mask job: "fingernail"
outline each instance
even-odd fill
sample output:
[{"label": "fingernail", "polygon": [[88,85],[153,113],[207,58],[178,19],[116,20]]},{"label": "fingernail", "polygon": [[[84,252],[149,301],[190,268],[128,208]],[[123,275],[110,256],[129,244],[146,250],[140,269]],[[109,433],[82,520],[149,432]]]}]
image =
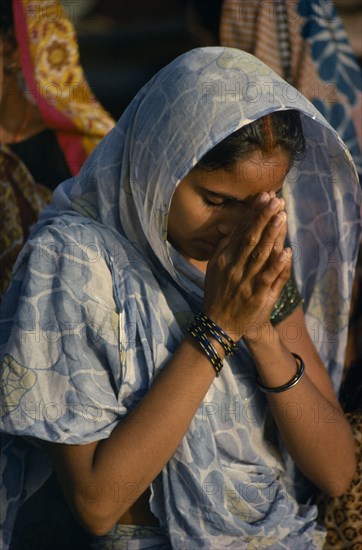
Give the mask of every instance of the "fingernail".
[{"label": "fingernail", "polygon": [[277,226],[280,225],[286,221],[286,214],[283,210],[282,212],[280,212],[274,217],[271,224]]},{"label": "fingernail", "polygon": [[258,200],[258,202],[261,204],[266,204],[269,200],[269,194],[265,192],[263,192],[259,195]]},{"label": "fingernail", "polygon": [[279,257],[279,260],[283,262],[290,261],[292,258],[292,250],[290,247],[286,247],[281,253]]},{"label": "fingernail", "polygon": [[268,205],[268,209],[274,210],[275,209],[279,206],[279,202],[278,199],[274,198],[272,198]]}]

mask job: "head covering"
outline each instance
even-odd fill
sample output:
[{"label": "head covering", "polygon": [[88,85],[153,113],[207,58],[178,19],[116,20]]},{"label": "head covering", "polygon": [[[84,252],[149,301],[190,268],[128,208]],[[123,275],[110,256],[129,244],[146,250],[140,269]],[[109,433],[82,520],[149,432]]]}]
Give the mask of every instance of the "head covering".
[{"label": "head covering", "polygon": [[277,0],[273,2],[238,0],[223,0],[220,27],[220,41],[223,46],[238,48],[253,54],[282,76],[310,100],[342,138],[349,150],[354,160],[362,184],[362,73],[350,45],[348,37],[332,0]]},{"label": "head covering", "polygon": [[28,93],[28,99],[36,102],[47,127],[55,131],[59,144],[63,151],[72,174],[76,174],[97,143],[113,127],[114,122],[99,103],[90,89],[80,65],[77,39],[72,23],[67,17],[59,0],[13,0],[13,10],[15,33],[20,52],[21,67]]},{"label": "head covering", "polygon": [[[177,348],[192,314],[200,308],[203,294],[203,275],[189,265],[167,242],[167,218],[175,187],[207,151],[240,127],[273,111],[299,109],[308,147],[304,162],[291,170],[284,183],[289,218],[289,240],[295,251],[295,275],[305,303],[307,323],[322,359],[338,386],[343,362],[351,284],[360,230],[360,189],[352,159],[338,135],[311,104],[258,59],[238,50],[217,47],[196,49],[175,59],[140,90],[117,124],[94,151],[77,177],[64,183],[55,190],[52,204],[45,212],[18,259],[13,282],[3,304],[3,364],[0,382],[4,393],[1,428],[8,433],[73,444],[85,443],[108,437],[114,427],[139,401]],[[291,496],[266,402],[255,384],[255,365],[241,340],[236,357],[226,360],[222,375],[214,381],[173,457],[154,482],[151,507],[169,533],[174,548],[238,548],[258,547],[311,549],[318,547],[315,508],[299,506]],[[5,483],[11,474],[11,442],[3,466]]]}]

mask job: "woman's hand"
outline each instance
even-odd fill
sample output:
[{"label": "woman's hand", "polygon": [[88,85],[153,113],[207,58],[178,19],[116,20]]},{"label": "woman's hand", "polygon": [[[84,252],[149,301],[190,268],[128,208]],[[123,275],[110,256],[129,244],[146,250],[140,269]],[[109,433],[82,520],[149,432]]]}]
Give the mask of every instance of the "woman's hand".
[{"label": "woman's hand", "polygon": [[203,311],[235,340],[242,337],[250,325],[269,323],[270,315],[284,285],[290,276],[291,266],[291,250],[284,247],[287,225],[287,216],[284,210],[284,200],[276,198],[274,193],[262,193],[253,203],[245,217],[229,236],[222,239],[214,255],[209,261],[205,281],[205,289]]}]

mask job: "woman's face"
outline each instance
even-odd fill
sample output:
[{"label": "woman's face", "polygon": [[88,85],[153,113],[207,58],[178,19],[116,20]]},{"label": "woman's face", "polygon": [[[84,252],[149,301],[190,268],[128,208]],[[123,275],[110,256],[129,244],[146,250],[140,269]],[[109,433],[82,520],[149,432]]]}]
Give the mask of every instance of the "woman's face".
[{"label": "woman's face", "polygon": [[179,252],[193,264],[202,269],[213,254],[220,240],[230,233],[238,223],[257,195],[264,191],[278,193],[282,188],[284,179],[290,167],[290,161],[287,155],[281,148],[270,156],[264,158],[260,151],[256,151],[245,160],[240,162],[230,171],[221,170],[210,172],[193,169],[179,184],[172,198],[168,221],[168,240]]}]

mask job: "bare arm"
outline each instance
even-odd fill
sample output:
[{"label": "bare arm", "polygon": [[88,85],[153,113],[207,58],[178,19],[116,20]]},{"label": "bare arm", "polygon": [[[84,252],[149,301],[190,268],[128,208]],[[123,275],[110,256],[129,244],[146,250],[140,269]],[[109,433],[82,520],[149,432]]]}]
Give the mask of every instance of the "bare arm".
[{"label": "bare arm", "polygon": [[[190,336],[186,336],[148,393],[131,414],[118,425],[108,439],[85,445],[49,445],[51,455],[69,504],[79,521],[88,529],[96,534],[107,533],[130,506],[130,484],[133,490],[132,499],[137,499],[155,478],[174,453],[215,376],[209,361]],[[236,340],[243,336],[247,327],[256,322],[267,324],[273,307],[290,273],[290,265],[277,242],[284,242],[286,227],[285,215],[278,217],[280,224],[272,224],[278,210],[257,203],[245,219],[243,227],[222,242],[208,266],[205,287],[204,312],[228,332],[230,327],[234,327],[232,337]],[[312,438],[307,432],[308,418],[298,429],[305,447],[301,448],[290,434],[289,424],[283,421],[283,406],[291,400],[290,395],[272,404],[276,420],[291,452],[307,475],[323,488],[332,482],[343,488],[349,480],[350,467],[342,471],[343,483],[339,469],[341,460],[322,452],[317,456],[323,463],[319,469],[312,468],[306,456],[315,452],[319,437],[331,450],[333,433],[322,422]],[[269,343],[261,340],[254,349],[252,341],[250,347],[265,384],[276,385],[287,382],[295,371],[294,359],[277,336],[271,348]],[[301,395],[303,411],[318,399],[325,403],[314,374],[310,373],[297,390]],[[351,465],[353,452],[347,435],[343,441],[347,441],[346,462]],[[304,349],[302,355],[309,365],[308,370],[315,372]],[[223,351],[217,342],[212,341],[223,359]],[[341,414],[341,432],[346,427]],[[326,390],[330,399],[336,399]],[[271,363],[270,354],[276,358]]]},{"label": "bare arm", "polygon": [[[305,475],[326,493],[332,496],[338,496],[345,492],[355,472],[356,464],[354,441],[350,427],[340,407],[327,372],[318,355],[305,325],[302,309],[298,308],[294,313],[281,323],[275,331],[272,327],[266,327],[259,339],[247,342],[255,359],[262,382],[267,386],[274,387],[284,384],[292,378],[296,371],[296,364],[289,351],[293,351],[302,357],[305,363],[305,374],[298,384],[284,393],[267,394],[273,415],[286,446],[295,462]],[[299,334],[298,342],[292,343],[287,340],[288,324],[292,324],[293,330]]]},{"label": "bare arm", "polygon": [[[241,336],[250,349],[263,384],[271,388],[283,385],[292,379],[296,372],[296,363],[291,351],[303,357],[307,372],[297,385],[283,393],[267,394],[272,412],[287,448],[297,465],[318,487],[331,496],[341,495],[347,488],[354,474],[356,467],[355,448],[351,429],[340,407],[327,373],[307,331],[302,310],[298,309],[275,329],[270,324],[271,303],[279,289],[278,282],[290,274],[291,261],[273,283],[271,269],[263,271],[262,266],[277,264],[283,251],[286,228],[286,215],[282,211],[285,217],[278,239],[261,241],[253,228],[249,234],[249,255],[242,248],[243,237],[235,236],[225,248],[225,258],[213,258],[209,263],[208,271],[215,272],[214,278],[218,281],[214,294],[205,293],[205,301],[209,316],[231,334],[231,326],[236,332],[236,339]],[[225,309],[225,300],[215,300],[215,294],[224,290],[226,295],[235,296],[237,292],[253,298],[244,305],[244,320],[237,321],[237,314],[232,306],[239,307],[237,301]],[[295,344],[287,340],[289,322],[301,336]],[[258,317],[248,316],[247,305],[258,310]],[[258,292],[264,286],[269,288],[266,294]],[[245,319],[249,319],[249,324],[245,324]],[[209,272],[205,283],[207,287]]]},{"label": "bare arm", "polygon": [[50,449],[54,465],[69,504],[78,520],[88,529],[98,535],[108,532],[133,503],[147,488],[171,457],[185,433],[197,409],[215,376],[212,366],[190,337],[186,337],[167,366],[157,379],[149,392],[130,415],[118,425],[107,439],[85,445],[63,445],[51,444]]},{"label": "bare arm", "polygon": [[[130,485],[133,489],[132,497],[135,501],[146,489],[166,464],[175,451],[215,376],[215,372],[203,352],[189,335],[180,344],[175,354],[154,383],[150,391],[128,417],[122,421],[107,439],[84,445],[49,444],[50,453],[68,502],[79,521],[88,529],[97,534],[107,533],[130,506]],[[256,243],[263,239],[268,241],[278,238],[280,227],[268,225],[277,210],[262,210],[261,205],[259,216],[255,220],[255,211],[250,213],[249,223],[258,236]],[[237,309],[246,311],[247,315],[243,321],[244,326],[252,320],[251,315],[258,315],[258,308],[253,305],[244,308],[246,298],[242,297],[242,303]],[[275,281],[285,267],[285,262],[277,262],[269,267],[271,280]],[[282,277],[278,283],[279,289],[271,303],[272,307],[284,283]],[[213,342],[222,358],[224,354],[220,344]],[[217,300],[225,300],[221,293]],[[212,286],[218,281],[210,281]],[[263,287],[262,294],[267,291]],[[210,294],[214,294],[213,287]]]}]

